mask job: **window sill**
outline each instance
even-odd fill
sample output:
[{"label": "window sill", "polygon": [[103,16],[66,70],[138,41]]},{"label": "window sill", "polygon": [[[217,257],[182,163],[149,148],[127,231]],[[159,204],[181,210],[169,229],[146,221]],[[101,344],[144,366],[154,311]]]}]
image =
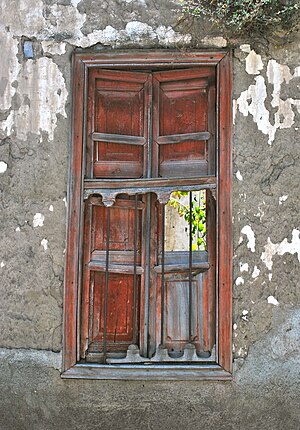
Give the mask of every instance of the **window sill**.
[{"label": "window sill", "polygon": [[60,375],[64,379],[82,379],[115,380],[178,380],[212,380],[219,381],[232,380],[232,375],[230,372],[226,371],[220,366],[215,364],[211,365],[153,365],[113,365],[87,364],[77,364]]}]

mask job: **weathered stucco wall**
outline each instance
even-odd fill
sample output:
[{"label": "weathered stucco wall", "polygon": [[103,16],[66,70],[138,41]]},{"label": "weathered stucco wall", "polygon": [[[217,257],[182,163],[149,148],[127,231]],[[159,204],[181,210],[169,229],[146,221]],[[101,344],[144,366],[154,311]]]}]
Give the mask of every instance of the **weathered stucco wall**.
[{"label": "weathered stucco wall", "polygon": [[207,36],[209,26],[198,23],[176,25],[179,15],[177,2],[150,0],[59,0],[3,0],[1,5],[0,120],[0,217],[0,348],[0,385],[2,389],[0,400],[0,428],[4,430],[16,429],[127,428],[198,428],[210,425],[217,429],[298,429],[300,425],[299,409],[300,321],[299,265],[300,259],[300,137],[300,81],[299,34],[285,45],[269,40],[235,40],[233,52],[233,107],[234,117],[233,142],[234,316],[233,320],[235,369],[232,383],[64,381],[60,379],[62,314],[68,151],[70,136],[70,82],[71,54],[76,47],[100,49],[163,48],[183,49],[225,47],[227,41],[220,35]]}]

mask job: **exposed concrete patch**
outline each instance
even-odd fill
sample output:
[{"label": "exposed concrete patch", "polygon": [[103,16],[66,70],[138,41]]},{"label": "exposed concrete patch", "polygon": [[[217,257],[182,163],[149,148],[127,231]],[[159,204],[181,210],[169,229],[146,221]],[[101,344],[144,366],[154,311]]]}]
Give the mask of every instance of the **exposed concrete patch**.
[{"label": "exposed concrete patch", "polygon": [[38,61],[30,60],[26,61],[18,77],[18,93],[22,103],[19,109],[15,111],[11,111],[7,119],[3,121],[2,126],[8,136],[15,132],[17,137],[21,140],[26,140],[28,132],[39,135],[42,141],[42,131],[47,132],[51,141],[54,137],[54,131],[57,125],[57,114],[67,117],[65,109],[68,94],[63,76],[57,65],[49,58],[44,57],[37,60]]},{"label": "exposed concrete patch", "polygon": [[[271,384],[281,379],[286,380],[290,384],[293,378],[295,382],[299,380],[300,357],[300,311],[297,309],[286,313],[283,323],[278,327],[274,327],[268,334],[264,336],[254,345],[250,349],[247,359],[240,371],[236,373],[235,381],[238,385],[246,382],[251,385]],[[280,308],[276,307],[276,311],[280,312]]]},{"label": "exposed concrete patch", "polygon": [[293,254],[298,253],[298,260],[300,263],[300,231],[296,229],[293,229],[292,234],[292,240],[289,244],[286,237],[281,243],[275,244],[271,240],[269,236],[267,240],[267,245],[264,246],[265,250],[261,255],[261,259],[269,270],[272,270],[273,263],[272,259],[276,254],[281,256],[287,253]]}]

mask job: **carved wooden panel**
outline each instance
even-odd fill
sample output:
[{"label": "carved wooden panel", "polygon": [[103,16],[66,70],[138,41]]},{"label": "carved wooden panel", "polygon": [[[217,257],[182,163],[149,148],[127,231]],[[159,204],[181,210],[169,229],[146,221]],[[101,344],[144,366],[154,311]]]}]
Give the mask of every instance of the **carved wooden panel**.
[{"label": "carved wooden panel", "polygon": [[88,114],[91,119],[89,126],[89,156],[86,162],[93,164],[91,175],[96,178],[141,178],[145,169],[144,162],[144,151],[147,133],[147,124],[146,105],[148,94],[147,81],[150,75],[143,73],[137,73],[98,70],[91,72],[89,79],[91,83],[89,90]]},{"label": "carved wooden panel", "polygon": [[205,68],[201,69],[160,72],[154,74],[154,101],[156,108],[154,112],[154,136],[157,146],[157,151],[158,163],[155,169],[158,175],[164,177],[202,176],[208,174],[209,156],[213,157],[213,151],[210,156],[208,145],[214,145],[209,124],[209,117],[215,116],[215,107],[210,95],[210,88],[214,86],[213,75],[213,69]]}]

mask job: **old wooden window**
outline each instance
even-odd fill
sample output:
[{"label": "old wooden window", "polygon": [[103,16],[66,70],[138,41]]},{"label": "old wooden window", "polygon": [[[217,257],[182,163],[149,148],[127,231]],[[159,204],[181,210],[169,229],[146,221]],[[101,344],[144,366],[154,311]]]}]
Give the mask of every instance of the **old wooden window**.
[{"label": "old wooden window", "polygon": [[74,55],[73,140],[70,171],[68,241],[65,289],[64,377],[183,379],[188,378],[229,379],[231,368],[231,286],[230,135],[230,62],[227,52],[212,53],[169,54],[137,54],[130,57],[125,54]]}]

